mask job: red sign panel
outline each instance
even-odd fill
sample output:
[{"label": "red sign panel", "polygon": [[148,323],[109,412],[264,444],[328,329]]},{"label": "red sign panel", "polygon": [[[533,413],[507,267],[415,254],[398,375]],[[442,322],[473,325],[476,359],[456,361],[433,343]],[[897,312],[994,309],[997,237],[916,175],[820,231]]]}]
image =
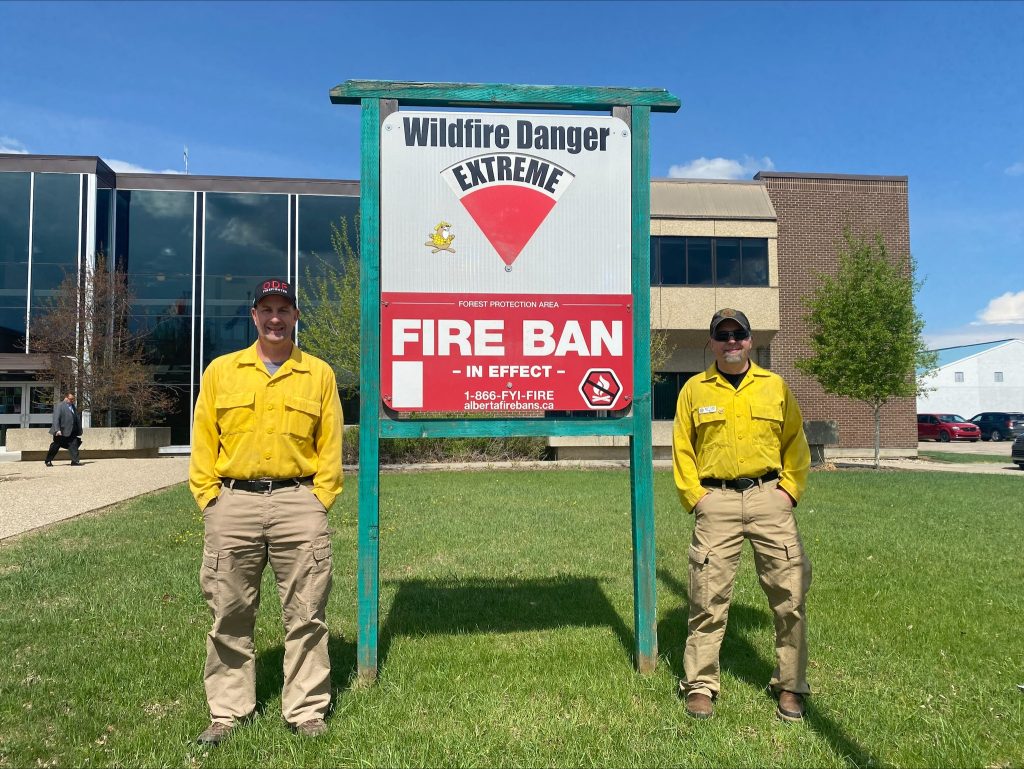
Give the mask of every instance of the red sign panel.
[{"label": "red sign panel", "polygon": [[546,296],[382,292],[381,321],[382,393],[385,404],[396,411],[455,411],[517,414],[526,411],[620,409],[630,406],[632,390],[632,346],[631,295],[585,295],[561,294]]}]

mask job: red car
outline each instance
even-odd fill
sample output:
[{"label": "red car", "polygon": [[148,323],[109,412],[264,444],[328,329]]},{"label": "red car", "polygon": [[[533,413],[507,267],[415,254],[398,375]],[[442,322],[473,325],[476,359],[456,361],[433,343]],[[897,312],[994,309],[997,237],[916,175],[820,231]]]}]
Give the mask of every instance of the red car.
[{"label": "red car", "polygon": [[982,437],[979,427],[956,414],[917,414],[917,422],[918,440],[937,440],[943,442],[948,442],[952,440],[967,440],[975,443]]}]

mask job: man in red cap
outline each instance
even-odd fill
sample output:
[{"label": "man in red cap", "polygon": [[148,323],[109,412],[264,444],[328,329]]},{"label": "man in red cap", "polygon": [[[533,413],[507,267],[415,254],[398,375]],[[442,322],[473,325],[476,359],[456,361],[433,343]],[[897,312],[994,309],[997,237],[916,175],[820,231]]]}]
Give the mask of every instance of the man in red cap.
[{"label": "man in red cap", "polygon": [[195,411],[189,485],[204,517],[204,548],[200,582],[214,621],[208,637],[204,680],[212,724],[197,738],[200,745],[220,745],[240,720],[252,714],[256,706],[253,634],[262,574],[268,561],[274,570],[285,622],[284,680],[281,709],[285,720],[298,734],[311,737],[323,734],[331,693],[326,606],[332,582],[332,545],[326,512],[342,489],[342,414],[334,373],[326,363],[298,349],[292,339],[299,314],[293,285],[279,278],[259,282],[250,314],[258,336],[252,347],[216,358],[204,372]]}]

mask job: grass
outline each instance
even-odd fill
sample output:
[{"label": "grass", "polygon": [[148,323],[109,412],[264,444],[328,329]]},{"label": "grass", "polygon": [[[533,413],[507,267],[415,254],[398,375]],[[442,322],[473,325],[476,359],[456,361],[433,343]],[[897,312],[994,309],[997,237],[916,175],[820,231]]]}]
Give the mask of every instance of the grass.
[{"label": "grass", "polygon": [[804,725],[778,723],[764,688],[774,663],[772,622],[746,549],[722,654],[723,690],[715,718],[705,723],[686,718],[675,694],[686,630],[686,550],[693,521],[678,506],[670,474],[655,473],[660,663],[652,676],[634,673],[628,473],[611,470],[398,474],[381,477],[381,577],[380,678],[375,686],[360,685],[355,677],[356,595],[355,478],[331,512],[335,548],[335,585],[329,610],[336,705],[326,738],[307,742],[288,733],[280,718],[282,639],[279,602],[268,570],[257,632],[259,709],[255,717],[222,747],[210,752],[190,743],[207,720],[200,673],[209,618],[197,584],[202,524],[184,487],[128,502],[98,517],[78,519],[0,547],[0,766],[262,766],[1024,766],[1024,653],[1020,629],[1024,503],[1017,477],[854,470],[814,473],[797,515],[815,570],[809,605],[811,705]]},{"label": "grass", "polygon": [[1011,465],[1012,461],[1009,454],[981,454],[959,453],[929,450],[918,450],[919,458],[931,461],[961,464],[990,464],[995,463],[1007,465]]}]

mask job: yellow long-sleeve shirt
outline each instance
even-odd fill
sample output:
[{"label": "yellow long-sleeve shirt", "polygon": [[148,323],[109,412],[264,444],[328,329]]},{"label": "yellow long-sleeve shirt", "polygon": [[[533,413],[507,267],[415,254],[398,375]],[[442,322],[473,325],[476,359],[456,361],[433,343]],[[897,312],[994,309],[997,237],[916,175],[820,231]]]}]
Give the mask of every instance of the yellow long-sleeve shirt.
[{"label": "yellow long-sleeve shirt", "polygon": [[294,347],[289,358],[272,377],[257,354],[257,343],[248,348],[216,358],[204,372],[195,409],[189,479],[189,487],[201,510],[219,494],[222,478],[248,479],[269,478],[279,479],[314,476],[313,492],[328,509],[342,489],[342,449],[343,417],[334,374],[325,362]]},{"label": "yellow long-sleeve shirt", "polygon": [[690,512],[707,490],[700,484],[703,478],[733,479],[743,477],[759,477],[774,470],[780,473],[779,486],[798,502],[805,488],[810,465],[810,452],[803,430],[802,416],[796,400],[783,379],[751,362],[749,370],[737,390],[720,374],[715,365],[687,380],[678,397],[673,434],[674,479],[683,505]]}]

